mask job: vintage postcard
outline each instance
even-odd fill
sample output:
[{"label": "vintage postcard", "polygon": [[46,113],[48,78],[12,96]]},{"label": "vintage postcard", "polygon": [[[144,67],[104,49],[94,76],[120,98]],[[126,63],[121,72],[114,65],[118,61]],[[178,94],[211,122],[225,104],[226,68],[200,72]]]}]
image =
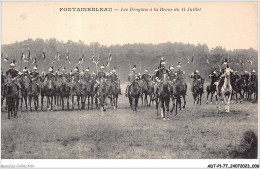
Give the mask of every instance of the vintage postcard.
[{"label": "vintage postcard", "polygon": [[[1,155],[3,168],[24,167],[32,168],[36,167],[69,167],[68,161],[53,163],[39,161],[39,163],[21,161],[16,163],[9,159],[85,159],[115,159],[119,160],[130,159],[170,159],[176,161],[167,163],[168,167],[192,167],[196,166],[212,168],[258,168],[258,31],[258,1],[224,2],[135,2],[131,1],[123,2],[12,2],[3,1],[1,5],[1,114]],[[205,159],[238,159],[242,161],[194,163],[177,161],[181,159]],[[142,165],[148,167],[165,167],[165,161],[152,161]],[[86,167],[101,166],[102,162],[95,165],[82,161],[72,167]],[[127,161],[123,166],[133,167],[139,164]],[[116,161],[110,165],[106,163],[104,167],[119,165]],[[247,162],[242,159],[255,159]]]}]

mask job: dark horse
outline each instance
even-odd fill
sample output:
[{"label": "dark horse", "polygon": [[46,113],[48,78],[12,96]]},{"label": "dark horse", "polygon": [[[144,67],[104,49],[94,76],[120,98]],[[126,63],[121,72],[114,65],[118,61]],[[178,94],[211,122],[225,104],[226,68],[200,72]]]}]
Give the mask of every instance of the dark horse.
[{"label": "dark horse", "polygon": [[[142,95],[144,95],[144,103],[145,105],[150,107],[152,99],[153,89],[150,81],[144,81],[143,85],[142,86]],[[148,95],[149,97],[150,100],[148,102]],[[143,100],[142,98],[142,102],[143,104]]]},{"label": "dark horse", "polygon": [[251,101],[252,93],[254,97],[254,101],[257,102],[258,96],[258,86],[257,81],[250,81],[249,84],[249,101]]},{"label": "dark horse", "polygon": [[133,112],[137,112],[138,101],[141,94],[141,88],[139,84],[135,79],[132,84],[129,86],[128,95],[130,105],[131,109]]},{"label": "dark horse", "polygon": [[[47,110],[53,110],[53,101],[55,94],[55,86],[53,81],[49,79],[48,78],[45,82],[44,89],[45,87],[44,91],[45,95],[47,98]],[[48,106],[50,105],[51,107]]]},{"label": "dark horse", "polygon": [[37,85],[35,80],[32,80],[32,82],[29,87],[28,94],[29,97],[30,111],[32,111],[32,107],[31,105],[32,99],[33,99],[36,112],[38,110],[39,98],[40,89],[38,85]]},{"label": "dark horse", "polygon": [[25,102],[26,110],[26,111],[28,110],[27,103],[28,98],[29,88],[31,81],[29,78],[30,77],[25,76],[21,81],[21,94],[22,96],[20,108],[22,112],[22,109],[23,101]]},{"label": "dark horse", "polygon": [[184,104],[182,108],[185,108],[186,104],[186,98],[187,88],[187,84],[183,82],[182,81],[177,79],[176,82],[176,88],[175,86],[176,94],[175,93],[176,101],[176,115],[177,113],[178,106],[181,111],[181,98],[183,98],[184,102]]},{"label": "dark horse", "polygon": [[64,110],[64,99],[67,99],[67,108],[69,111],[69,99],[71,91],[71,89],[69,85],[65,82],[64,82],[60,85],[59,89],[60,97],[61,98],[62,110]]},{"label": "dark horse", "polygon": [[242,102],[243,96],[242,91],[245,85],[246,84],[244,79],[242,78],[238,78],[232,74],[231,75],[231,83],[230,81],[233,91],[232,89],[232,93],[231,100],[234,95],[236,96],[236,104],[238,101],[238,95],[237,97],[238,93],[240,97],[240,102]]},{"label": "dark horse", "polygon": [[72,86],[71,94],[72,100],[72,109],[74,109],[74,96],[78,97],[77,98],[78,110],[82,109],[80,107],[80,99],[82,100],[83,91],[82,89],[82,85],[79,81],[75,82],[73,79]]},{"label": "dark horse", "polygon": [[17,112],[18,110],[16,105],[19,104],[18,92],[18,88],[13,82],[9,82],[4,85],[4,96],[6,99],[7,106],[8,110],[8,118],[9,120],[11,116],[13,117],[17,117]]},{"label": "dark horse", "polygon": [[[158,86],[157,94],[159,98],[159,102],[161,103],[161,115],[164,120],[167,118],[168,120],[169,118],[169,106],[171,94],[171,90],[172,91],[170,83],[166,81],[166,75],[164,75],[163,80]],[[158,106],[156,106],[157,108],[157,118],[159,117],[158,110]]]},{"label": "dark horse", "polygon": [[203,88],[204,80],[202,79],[198,79],[194,85],[193,88],[193,94],[194,100],[194,104],[199,104],[199,102],[201,106],[201,100],[203,92]]},{"label": "dark horse", "polygon": [[97,88],[97,92],[96,97],[98,98],[100,106],[100,110],[102,111],[106,111],[106,105],[107,107],[106,98],[108,95],[108,87],[106,82],[104,78],[101,78],[100,83]]},{"label": "dark horse", "polygon": [[120,91],[119,82],[111,82],[109,86],[108,93],[108,94],[110,98],[111,104],[114,108],[115,110],[117,107],[118,98]]},{"label": "dark horse", "polygon": [[217,101],[217,100],[216,85],[213,83],[212,83],[206,87],[207,95],[207,102],[205,103],[208,103],[208,98],[211,93],[211,100],[210,98],[212,104],[213,96],[214,95],[215,95],[216,103]]}]

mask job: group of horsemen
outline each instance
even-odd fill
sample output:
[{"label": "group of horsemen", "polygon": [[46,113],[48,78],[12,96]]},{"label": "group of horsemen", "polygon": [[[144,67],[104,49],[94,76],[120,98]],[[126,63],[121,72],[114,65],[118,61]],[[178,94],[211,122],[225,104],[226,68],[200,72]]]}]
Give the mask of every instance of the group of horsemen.
[{"label": "group of horsemen", "polygon": [[[72,82],[87,83],[91,81],[95,81],[95,84],[99,84],[103,78],[105,83],[107,82],[116,83],[118,86],[121,95],[120,81],[117,73],[115,67],[110,73],[104,72],[104,65],[100,66],[100,71],[96,74],[95,72],[91,73],[89,68],[86,68],[85,71],[80,72],[78,67],[74,68],[74,72],[67,73],[65,66],[62,70],[61,74],[58,69],[55,74],[52,66],[49,68],[49,72],[46,74],[42,73],[41,75],[37,70],[38,67],[34,66],[31,72],[25,67],[22,73],[15,69],[15,63],[12,62],[10,65],[10,69],[6,72],[6,76],[11,78],[5,78],[2,70],[2,84],[8,83],[8,79],[16,84],[18,88],[21,88],[20,84],[16,81],[18,79],[22,80],[26,78],[30,79],[31,83],[33,80],[38,86],[40,80],[47,80],[58,81],[61,83],[68,83]],[[177,66],[177,70],[175,70],[173,66],[169,66],[169,69],[166,68],[166,62],[162,57],[159,65],[154,71],[153,75],[149,74],[149,72],[146,68],[143,74],[137,73],[136,65],[134,65],[130,74],[128,78],[128,83],[125,95],[128,97],[129,87],[135,80],[140,87],[153,81],[153,88],[155,94],[159,86],[163,83],[168,82],[172,82],[176,83],[185,84],[185,72],[181,68],[181,63],[179,62]],[[229,68],[230,69],[227,61],[223,61],[222,68],[219,73],[215,70],[209,75],[211,82],[212,87],[218,81],[220,82],[218,87],[216,88],[216,92],[219,92],[221,84],[223,86],[223,77],[225,73],[225,69]],[[243,78],[247,85],[253,81],[257,81],[257,76],[255,70],[252,70],[251,75],[246,71],[240,76],[237,72],[231,69],[231,73],[238,78]],[[188,76],[194,80],[191,83],[191,90],[193,93],[193,89],[196,83],[201,80],[204,81],[200,74],[198,70],[196,70]]]},{"label": "group of horsemen", "polygon": [[93,81],[96,85],[100,84],[101,80],[101,79],[105,79],[104,83],[116,83],[119,87],[120,85],[120,81],[115,68],[110,72],[112,73],[106,73],[104,70],[104,65],[100,66],[100,71],[96,74],[95,72],[91,73],[90,72],[89,67],[84,70],[85,71],[80,72],[78,67],[75,67],[74,72],[70,71],[72,72],[67,73],[67,71],[65,67],[62,69],[62,73],[59,72],[59,68],[54,74],[53,66],[49,68],[49,72],[45,74],[44,71],[41,75],[38,71],[36,66],[34,66],[31,72],[25,67],[22,73],[15,69],[15,65],[16,64],[12,63],[10,64],[10,68],[6,73],[6,75],[4,75],[2,70],[2,77],[1,75],[2,84],[13,82],[17,85],[17,88],[21,88],[21,86],[17,79],[21,82],[25,79],[29,79],[30,82],[35,82],[36,84],[39,88],[40,90],[40,82],[44,82],[48,80],[50,80],[53,82],[59,82],[59,84],[84,83],[89,83]]}]

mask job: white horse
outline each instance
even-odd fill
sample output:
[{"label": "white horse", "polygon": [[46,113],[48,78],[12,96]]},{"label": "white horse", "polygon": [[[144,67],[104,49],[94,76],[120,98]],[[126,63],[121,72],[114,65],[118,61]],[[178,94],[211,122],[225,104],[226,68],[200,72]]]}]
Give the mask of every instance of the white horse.
[{"label": "white horse", "polygon": [[[225,112],[230,112],[230,103],[232,92],[232,88],[230,80],[230,76],[231,76],[232,69],[228,68],[226,68],[224,74],[221,76],[224,77],[224,83],[219,92],[218,93],[218,94],[220,98],[219,100],[218,98],[218,112],[222,111],[221,110],[221,100],[224,100],[225,108]],[[219,82],[214,83],[216,84],[216,85],[218,89]]]}]

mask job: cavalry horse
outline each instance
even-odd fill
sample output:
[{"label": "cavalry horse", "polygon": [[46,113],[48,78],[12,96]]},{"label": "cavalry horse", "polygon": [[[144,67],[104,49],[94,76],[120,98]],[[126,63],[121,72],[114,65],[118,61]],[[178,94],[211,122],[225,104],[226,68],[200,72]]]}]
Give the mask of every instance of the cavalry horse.
[{"label": "cavalry horse", "polygon": [[[177,78],[176,81],[175,89],[176,91],[175,98],[176,96],[176,115],[177,113],[177,109],[179,106],[180,111],[182,109],[180,108],[185,108],[186,104],[186,97],[187,89],[187,85],[183,80],[182,78]],[[181,98],[183,98],[184,103],[183,107],[181,107],[182,101],[181,103]]]},{"label": "cavalry horse", "polygon": [[[168,121],[169,119],[169,106],[171,94],[171,90],[172,91],[170,83],[167,80],[167,76],[165,72],[163,75],[163,79],[161,83],[159,83],[158,87],[157,94],[159,98],[159,101],[161,105],[161,116],[165,121],[166,117]],[[159,117],[158,110],[158,106],[156,106],[157,108],[157,118]]]},{"label": "cavalry horse", "polygon": [[29,87],[28,94],[29,99],[30,111],[32,111],[32,107],[31,105],[32,99],[33,99],[36,112],[38,110],[39,98],[40,89],[38,85],[37,84],[35,79],[32,79],[32,81]]},{"label": "cavalry horse", "polygon": [[212,104],[213,99],[213,95],[215,95],[216,103],[217,101],[216,86],[214,83],[215,83],[214,81],[212,85],[212,83],[206,87],[207,95],[207,99],[206,103],[208,103],[208,98],[211,93],[211,97],[210,100]]},{"label": "cavalry horse", "polygon": [[53,108],[53,101],[55,94],[55,87],[54,82],[50,79],[45,78],[47,79],[44,82],[45,89],[44,90],[45,95],[47,98],[47,110],[51,110],[52,112]]},{"label": "cavalry horse", "polygon": [[12,81],[11,77],[8,77],[7,79],[7,83],[4,85],[3,90],[4,88],[4,92],[3,94],[6,99],[6,103],[8,111],[8,119],[10,119],[12,117],[17,117],[18,106],[17,105],[19,104],[19,100],[18,95],[19,95],[18,86],[13,82]]},{"label": "cavalry horse", "polygon": [[64,109],[64,99],[67,99],[67,108],[69,111],[69,98],[71,93],[71,89],[67,82],[66,78],[62,78],[62,81],[60,87],[58,88],[60,95],[61,102],[62,108],[63,111]]},{"label": "cavalry horse", "polygon": [[253,94],[253,98],[255,102],[257,102],[258,96],[258,86],[257,81],[250,81],[249,84],[249,101],[251,101],[252,94]]},{"label": "cavalry horse", "polygon": [[115,110],[117,107],[118,98],[120,91],[120,86],[119,82],[110,82],[110,84],[108,90],[108,95],[110,98],[111,104],[114,108]]},{"label": "cavalry horse", "polygon": [[201,106],[201,100],[203,92],[203,89],[204,79],[198,79],[195,83],[193,87],[193,94],[192,92],[194,100],[194,104],[200,104]]},{"label": "cavalry horse", "polygon": [[231,70],[230,68],[226,68],[224,74],[222,75],[224,78],[224,82],[222,87],[220,89],[219,85],[219,82],[216,82],[216,86],[221,90],[219,90],[218,94],[220,98],[218,101],[218,112],[222,111],[221,110],[221,100],[224,100],[225,108],[225,112],[230,112],[230,102],[232,94],[232,89],[233,91],[231,84]]},{"label": "cavalry horse", "polygon": [[232,94],[231,99],[232,101],[232,97],[235,96],[236,96],[236,104],[238,101],[238,95],[237,97],[238,93],[240,97],[240,102],[242,102],[243,96],[242,91],[244,87],[246,84],[244,79],[243,78],[239,78],[232,74],[231,75],[230,79],[231,78]]},{"label": "cavalry horse", "polygon": [[20,108],[22,112],[23,101],[25,102],[26,110],[27,112],[28,108],[27,103],[28,98],[29,88],[31,81],[28,76],[24,76],[21,81],[20,83],[21,85],[21,93],[22,97],[20,107]]},{"label": "cavalry horse", "polygon": [[56,87],[54,98],[54,102],[56,106],[59,106],[61,101],[61,97],[60,88],[62,84],[62,79],[58,77],[55,82],[55,89]]},{"label": "cavalry horse", "polygon": [[[142,96],[141,94],[142,98],[142,105],[144,100],[144,103],[145,105],[150,107],[152,100],[153,94],[152,96],[153,92],[153,90],[150,79],[149,81],[143,81],[142,90]],[[144,99],[143,100],[143,95],[144,95]],[[149,102],[148,99],[148,95],[149,97]]]},{"label": "cavalry horse", "polygon": [[77,100],[78,110],[82,109],[80,107],[80,98],[82,102],[82,93],[83,95],[82,85],[80,81],[74,81],[74,78],[72,78],[71,89],[72,89],[71,92],[72,105],[72,109],[74,109],[74,96],[76,96]]},{"label": "cavalry horse", "polygon": [[137,112],[138,101],[141,94],[141,88],[138,82],[136,81],[138,80],[134,80],[130,86],[129,85],[128,96],[131,109],[133,112]]},{"label": "cavalry horse", "polygon": [[97,97],[99,102],[101,112],[102,111],[106,111],[107,101],[106,103],[106,98],[108,95],[108,87],[106,81],[106,79],[105,78],[101,78],[100,81],[100,82],[97,87],[97,91],[96,96]]}]

